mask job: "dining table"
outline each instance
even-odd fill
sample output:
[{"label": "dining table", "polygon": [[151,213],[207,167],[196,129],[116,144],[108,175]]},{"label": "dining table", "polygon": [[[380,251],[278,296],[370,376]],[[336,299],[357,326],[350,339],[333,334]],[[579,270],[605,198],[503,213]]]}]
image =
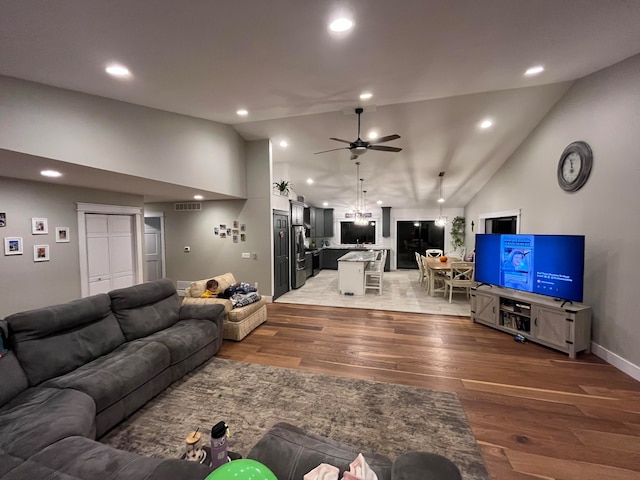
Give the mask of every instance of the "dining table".
[{"label": "dining table", "polygon": [[442,274],[447,272],[451,272],[451,264],[454,262],[458,262],[462,260],[455,257],[447,257],[447,261],[442,261],[440,257],[425,257],[425,262],[426,266],[429,270],[429,295],[434,297],[435,291],[435,275]]}]

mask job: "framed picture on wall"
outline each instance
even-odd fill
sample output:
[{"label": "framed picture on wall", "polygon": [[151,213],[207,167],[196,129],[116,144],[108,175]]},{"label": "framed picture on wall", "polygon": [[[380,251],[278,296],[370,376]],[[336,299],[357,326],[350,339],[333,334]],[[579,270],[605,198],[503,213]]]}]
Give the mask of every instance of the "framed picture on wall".
[{"label": "framed picture on wall", "polygon": [[23,255],[23,241],[22,237],[4,237],[4,255]]},{"label": "framed picture on wall", "polygon": [[48,234],[48,222],[47,218],[32,218],[32,235],[43,235]]},{"label": "framed picture on wall", "polygon": [[0,212],[0,227],[5,227],[6,225],[6,213],[2,212]]},{"label": "framed picture on wall", "polygon": [[69,233],[69,227],[56,227],[56,243],[66,243],[70,242]]},{"label": "framed picture on wall", "polygon": [[33,261],[37,262],[50,261],[49,254],[49,245],[34,245],[33,249],[34,255]]}]

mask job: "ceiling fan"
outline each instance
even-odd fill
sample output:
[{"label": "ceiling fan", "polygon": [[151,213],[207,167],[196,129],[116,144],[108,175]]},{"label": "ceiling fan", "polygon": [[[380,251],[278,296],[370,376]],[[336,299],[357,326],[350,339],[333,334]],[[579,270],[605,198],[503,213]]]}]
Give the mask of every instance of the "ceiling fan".
[{"label": "ceiling fan", "polygon": [[378,138],[371,142],[365,141],[360,138],[360,131],[361,115],[363,112],[363,108],[359,107],[354,110],[358,117],[358,138],[353,142],[337,138],[329,138],[332,140],[349,144],[349,146],[314,153],[316,154],[320,154],[345,149],[351,150],[351,160],[357,159],[361,155],[367,152],[367,150],[373,150],[389,152],[400,152],[403,148],[378,145],[380,144],[401,138],[400,135],[394,134]]}]

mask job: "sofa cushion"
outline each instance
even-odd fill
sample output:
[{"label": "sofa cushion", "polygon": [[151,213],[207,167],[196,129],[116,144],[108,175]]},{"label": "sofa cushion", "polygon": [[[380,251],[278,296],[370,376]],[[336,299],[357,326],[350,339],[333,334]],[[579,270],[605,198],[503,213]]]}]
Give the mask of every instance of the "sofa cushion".
[{"label": "sofa cushion", "polygon": [[174,365],[182,361],[194,353],[200,350],[213,341],[223,333],[218,331],[217,323],[207,320],[190,319],[192,320],[183,320],[169,328],[156,333],[142,340],[157,342],[162,344],[168,349],[170,356],[170,364]]},{"label": "sofa cushion", "polygon": [[23,459],[10,454],[6,452],[0,448],[0,478],[4,479],[7,474],[21,465],[24,461]]},{"label": "sofa cushion", "polygon": [[170,366],[170,357],[169,350],[162,344],[142,339],[124,344],[109,354],[80,367],[65,375],[46,381],[43,386],[59,388],[71,388],[85,393],[95,400],[96,412],[101,412],[156,376]]},{"label": "sofa cushion", "polygon": [[185,296],[182,301],[182,305],[222,305],[224,308],[224,315],[228,314],[232,310],[233,306],[231,299],[225,299],[213,297],[204,298],[196,297],[189,297]]},{"label": "sofa cushion", "polygon": [[2,480],[33,479],[62,480],[172,480],[176,479],[187,480],[201,480],[211,472],[211,468],[195,462],[189,462],[173,459],[152,458],[116,449],[92,440],[75,436],[57,442],[30,458]]},{"label": "sofa cushion", "polygon": [[[321,463],[326,463],[336,466],[341,472],[349,471],[349,465],[357,456],[360,451],[354,447],[313,433],[307,432],[295,426],[280,421],[274,425],[256,444],[251,450],[247,457],[258,461],[267,466],[275,475],[278,480],[298,480]],[[378,454],[364,454],[363,455],[369,465],[376,473],[379,480],[390,480],[392,464],[388,457]]]},{"label": "sofa cushion", "polygon": [[81,392],[75,390],[38,387],[33,387],[24,391],[0,409],[0,449],[14,456],[25,459],[60,439],[73,435],[92,437],[95,433],[95,403],[90,397]]},{"label": "sofa cushion", "polygon": [[266,304],[265,298],[262,298],[256,302],[247,305],[242,307],[236,308],[230,311],[227,318],[229,322],[240,322],[259,310]]},{"label": "sofa cushion", "polygon": [[109,292],[112,309],[128,342],[151,334],[174,325],[179,319],[178,315],[180,303],[173,281],[169,279],[162,279]]},{"label": "sofa cushion", "polygon": [[28,387],[28,380],[25,374],[13,352],[9,351],[6,355],[0,357],[0,407],[5,404]]},{"label": "sofa cushion", "polygon": [[14,351],[32,387],[45,380],[65,374],[113,350],[126,341],[119,326],[110,309],[110,297],[104,293],[62,304],[15,314],[6,318]]},{"label": "sofa cushion", "polygon": [[[198,298],[205,292],[206,288],[206,284],[209,279],[200,280],[191,282],[190,287],[185,290],[185,296]],[[237,282],[233,274],[229,272],[219,276],[211,277],[211,279],[215,279],[219,285],[219,291],[223,292],[230,286]]]}]

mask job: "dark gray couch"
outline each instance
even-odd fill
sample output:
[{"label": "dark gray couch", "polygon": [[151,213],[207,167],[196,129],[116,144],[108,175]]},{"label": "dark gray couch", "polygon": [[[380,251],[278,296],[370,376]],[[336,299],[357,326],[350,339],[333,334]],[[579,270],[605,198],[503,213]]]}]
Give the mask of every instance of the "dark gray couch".
[{"label": "dark gray couch", "polygon": [[215,354],[221,346],[224,309],[221,305],[181,305],[172,280],[163,279],[50,307],[14,314],[0,321],[0,325],[9,343],[9,353],[0,358],[0,480],[35,479],[69,480],[80,479],[204,479],[212,469],[192,462],[149,458],[111,448],[94,440],[127,417],[176,380]]}]

